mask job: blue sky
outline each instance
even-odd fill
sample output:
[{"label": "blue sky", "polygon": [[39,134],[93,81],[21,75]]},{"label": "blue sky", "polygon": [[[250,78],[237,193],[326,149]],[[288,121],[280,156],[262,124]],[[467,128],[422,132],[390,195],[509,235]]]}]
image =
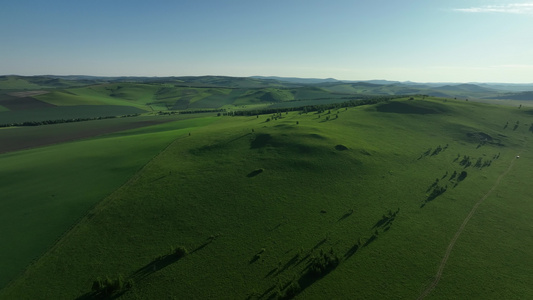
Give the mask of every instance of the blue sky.
[{"label": "blue sky", "polygon": [[170,76],[203,75],[254,76],[252,75],[327,78],[350,80],[379,79],[426,82],[504,82],[533,83],[533,2],[462,0],[435,1],[421,0],[326,1],[308,0],[261,1],[249,0],[142,1],[122,0],[61,1],[57,0],[37,1],[18,0],[4,2],[0,8],[0,74],[36,75],[41,74],[71,75],[76,74],[112,76]]}]

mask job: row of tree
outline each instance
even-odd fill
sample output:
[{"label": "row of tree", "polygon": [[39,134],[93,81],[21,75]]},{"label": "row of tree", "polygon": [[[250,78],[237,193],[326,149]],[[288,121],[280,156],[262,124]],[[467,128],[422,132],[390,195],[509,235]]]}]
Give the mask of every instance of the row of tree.
[{"label": "row of tree", "polygon": [[269,114],[277,114],[283,112],[296,111],[300,111],[303,113],[313,112],[317,112],[321,113],[327,110],[344,108],[353,107],[372,104],[376,104],[382,102],[389,101],[395,98],[400,98],[405,96],[368,96],[364,97],[361,97],[343,102],[326,104],[308,105],[290,107],[282,108],[268,108],[252,110],[246,110],[226,112],[222,114],[225,116],[249,116]]},{"label": "row of tree", "polygon": [[139,114],[129,114],[131,115],[113,116],[105,116],[89,118],[83,118],[61,119],[50,120],[36,121],[28,121],[16,123],[10,123],[0,124],[0,127],[4,127],[25,126],[35,126],[55,124],[67,123],[87,121],[94,120],[108,119],[120,117],[135,117],[141,115]]}]

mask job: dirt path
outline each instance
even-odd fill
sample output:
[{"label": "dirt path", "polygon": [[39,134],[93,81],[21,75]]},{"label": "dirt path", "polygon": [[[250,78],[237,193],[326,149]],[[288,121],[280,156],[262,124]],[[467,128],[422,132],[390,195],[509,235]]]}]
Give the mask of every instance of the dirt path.
[{"label": "dirt path", "polygon": [[501,180],[511,169],[515,162],[518,158],[513,157],[513,159],[510,164],[508,168],[498,177],[495,183],[489,191],[474,205],[472,209],[463,222],[448,245],[447,249],[443,258],[440,264],[434,280],[421,294],[417,299],[420,300],[424,298],[436,287],[440,280],[445,266],[453,248],[457,240],[463,231],[466,225],[472,217],[481,203],[488,197],[499,184]]}]

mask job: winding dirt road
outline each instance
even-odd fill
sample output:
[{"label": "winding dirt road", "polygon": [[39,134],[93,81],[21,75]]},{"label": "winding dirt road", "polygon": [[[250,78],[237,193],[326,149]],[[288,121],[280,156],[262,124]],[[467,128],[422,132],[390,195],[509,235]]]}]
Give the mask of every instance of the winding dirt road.
[{"label": "winding dirt road", "polygon": [[512,160],[509,166],[497,179],[495,183],[489,191],[475,204],[470,212],[464,220],[452,239],[448,245],[447,249],[436,274],[434,280],[421,294],[418,298],[418,300],[424,299],[432,290],[436,287],[440,280],[445,266],[453,248],[457,240],[463,231],[465,227],[476,211],[479,206],[494,190],[499,184],[504,176],[510,171],[514,164],[517,159],[518,161],[518,156]]}]

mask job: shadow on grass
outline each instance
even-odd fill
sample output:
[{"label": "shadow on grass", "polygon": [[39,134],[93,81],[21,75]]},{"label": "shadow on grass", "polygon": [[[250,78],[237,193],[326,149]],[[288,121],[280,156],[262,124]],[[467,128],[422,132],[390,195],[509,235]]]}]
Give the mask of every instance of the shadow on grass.
[{"label": "shadow on grass", "polygon": [[275,274],[278,269],[279,268],[275,267],[267,273],[264,278],[270,277],[271,276]]},{"label": "shadow on grass", "polygon": [[202,244],[193,250],[192,249],[191,254],[193,254],[198,251],[201,250],[214,241],[212,240],[214,239],[211,239],[207,241]]},{"label": "shadow on grass", "polygon": [[347,212],[336,221],[339,222],[349,217],[353,214],[353,210],[351,210]]},{"label": "shadow on grass", "polygon": [[126,293],[126,291],[118,292],[120,293],[114,293],[109,295],[102,293],[98,293],[93,291],[88,293],[87,293],[79,297],[75,298],[75,300],[90,300],[97,299],[108,300],[117,299]]},{"label": "shadow on grass", "polygon": [[313,251],[317,249],[325,243],[326,243],[327,239],[328,238],[325,238],[323,239],[316,244],[312,249],[311,251]]},{"label": "shadow on grass", "polygon": [[157,271],[163,269],[168,266],[178,261],[183,257],[176,256],[172,254],[170,254],[157,258],[136,271],[132,276],[133,279],[137,281],[144,278]]},{"label": "shadow on grass", "polygon": [[289,282],[281,288],[284,292],[280,299],[292,299],[319,280],[323,278],[336,269],[340,262],[340,260],[334,255],[333,250],[329,253],[321,252],[320,256],[309,259],[307,264],[300,278],[294,282]]},{"label": "shadow on grass", "polygon": [[365,247],[369,245],[377,239],[377,235],[372,235],[365,243],[363,247]]},{"label": "shadow on grass", "polygon": [[256,138],[252,141],[251,140],[250,147],[252,149],[256,149],[265,147],[269,143],[272,138],[273,137],[269,134],[258,134],[254,137]]},{"label": "shadow on grass", "polygon": [[247,177],[252,178],[250,177],[254,177],[260,174],[265,170],[261,168],[262,169],[257,169],[253,171],[248,174],[247,173]]},{"label": "shadow on grass", "polygon": [[[120,297],[129,290],[134,282],[138,282],[150,275],[178,261],[187,255],[187,250],[183,247],[178,247],[174,252],[158,257],[136,271],[124,281],[124,285],[116,289],[102,288],[98,291],[94,291],[88,292],[83,295],[75,299],[77,300],[100,299],[116,299]],[[191,254],[201,250],[214,241],[219,236],[211,236],[202,244],[189,253]]]},{"label": "shadow on grass", "polygon": [[[178,261],[183,258],[188,254],[179,254],[171,253],[157,258],[152,261],[136,271],[136,272],[132,274],[131,278],[138,281]],[[209,238],[208,240],[190,252],[189,255],[201,250],[214,241],[215,238]]]},{"label": "shadow on grass", "polygon": [[293,265],[294,265],[298,262],[300,258],[300,254],[298,253],[297,253],[286,263],[285,264],[282,268],[280,268],[276,274],[277,275],[278,275],[286,270]]},{"label": "shadow on grass", "polygon": [[[258,297],[258,299],[261,299],[265,297],[269,294],[275,289],[275,285],[274,285],[270,287],[265,291],[265,292]],[[268,298],[266,299],[269,299],[276,295],[275,293]]]},{"label": "shadow on grass", "polygon": [[344,254],[344,258],[347,259],[348,259],[354,255],[355,254],[356,254],[359,249],[360,246],[359,243],[358,243],[353,246]]},{"label": "shadow on grass", "polygon": [[382,219],[381,219],[375,223],[375,224],[372,228],[372,229],[379,228],[379,227],[386,226],[387,224],[392,222],[392,219],[386,216],[383,216]]}]

